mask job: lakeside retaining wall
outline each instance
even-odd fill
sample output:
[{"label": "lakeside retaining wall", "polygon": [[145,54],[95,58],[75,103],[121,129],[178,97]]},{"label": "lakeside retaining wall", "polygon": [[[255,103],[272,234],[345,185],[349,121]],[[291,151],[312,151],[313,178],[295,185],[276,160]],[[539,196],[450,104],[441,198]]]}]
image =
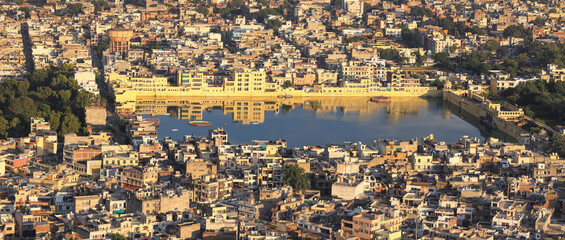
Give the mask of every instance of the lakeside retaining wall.
[{"label": "lakeside retaining wall", "polygon": [[397,97],[442,97],[442,91],[429,87],[414,87],[412,88],[402,88],[402,91],[396,91],[393,89],[390,91],[372,91],[350,92],[310,92],[299,90],[284,89],[284,91],[276,92],[236,92],[214,91],[173,91],[181,88],[168,88],[164,91],[145,92],[133,90],[116,90],[115,92],[116,102],[121,103],[130,101],[134,101],[138,97],[148,97],[152,96],[157,97],[269,97],[276,98],[282,96],[289,96],[301,98],[318,97],[370,97],[374,96]]},{"label": "lakeside retaining wall", "polygon": [[511,122],[504,119],[496,116],[492,114],[488,106],[488,105],[473,99],[466,97],[466,93],[462,91],[457,92],[447,91],[443,91],[443,100],[453,104],[468,113],[481,120],[481,122],[488,124],[515,139],[520,139],[520,134],[527,133],[525,130]]}]

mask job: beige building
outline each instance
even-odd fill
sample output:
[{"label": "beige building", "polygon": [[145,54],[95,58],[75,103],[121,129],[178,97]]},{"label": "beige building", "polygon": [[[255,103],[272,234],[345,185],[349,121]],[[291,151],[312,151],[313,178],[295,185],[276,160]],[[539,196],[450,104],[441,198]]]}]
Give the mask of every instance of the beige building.
[{"label": "beige building", "polygon": [[158,179],[158,173],[156,167],[146,167],[144,168],[135,166],[131,166],[123,169],[122,176],[122,183],[126,186],[137,188],[142,188],[150,184],[156,183]]},{"label": "beige building", "polygon": [[205,202],[209,203],[219,199],[230,197],[232,192],[233,186],[233,182],[231,179],[223,178],[219,178],[215,175],[202,175],[200,179],[196,180],[194,184],[195,186],[195,200],[198,202]]},{"label": "beige building", "polygon": [[332,184],[331,192],[332,196],[346,200],[351,200],[355,199],[359,196],[364,193],[365,185],[365,181],[359,180],[354,177],[356,176],[340,176],[337,181]]},{"label": "beige building", "polygon": [[150,190],[142,191],[137,191],[129,195],[127,205],[127,211],[133,213],[137,212],[145,214],[166,213],[172,211],[182,211],[189,208],[194,196],[193,195],[193,191],[189,190],[179,189],[177,190],[166,190],[162,192],[158,192]]},{"label": "beige building", "polygon": [[93,107],[85,107],[85,112],[86,118],[85,120],[87,125],[101,126],[105,126],[106,124],[106,109],[103,107],[95,106]]},{"label": "beige building", "polygon": [[197,159],[195,160],[186,162],[186,175],[192,177],[192,179],[200,179],[201,176],[208,174],[216,174],[217,170],[217,165],[213,164],[202,159]]},{"label": "beige building", "polygon": [[384,211],[380,211],[376,213],[362,213],[353,217],[351,221],[343,219],[342,222],[342,230],[346,236],[354,236],[361,240],[380,239],[391,239],[389,240],[401,239],[402,234],[399,228],[403,220],[399,210],[385,209]]},{"label": "beige building", "polygon": [[91,209],[96,209],[97,206],[100,202],[101,198],[99,195],[89,195],[85,196],[74,196],[75,212],[77,213],[82,211],[87,212]]}]

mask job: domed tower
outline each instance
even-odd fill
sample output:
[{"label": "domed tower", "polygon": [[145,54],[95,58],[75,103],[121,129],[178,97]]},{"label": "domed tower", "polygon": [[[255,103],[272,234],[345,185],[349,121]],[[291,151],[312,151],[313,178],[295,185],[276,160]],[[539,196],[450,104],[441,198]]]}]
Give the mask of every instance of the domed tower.
[{"label": "domed tower", "polygon": [[133,36],[133,30],[126,29],[122,27],[118,27],[107,31],[110,39],[110,51],[115,52],[119,52],[124,56],[126,55],[128,50],[129,50],[130,41]]}]

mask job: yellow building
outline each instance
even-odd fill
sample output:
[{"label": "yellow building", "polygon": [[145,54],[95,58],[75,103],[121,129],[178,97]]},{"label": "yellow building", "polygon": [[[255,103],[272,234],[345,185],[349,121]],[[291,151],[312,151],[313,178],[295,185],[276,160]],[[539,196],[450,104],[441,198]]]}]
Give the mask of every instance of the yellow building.
[{"label": "yellow building", "polygon": [[158,76],[150,74],[135,74],[121,75],[117,73],[109,73],[109,80],[110,84],[114,87],[114,91],[117,93],[123,90],[131,90],[143,92],[165,92],[168,85],[167,77]]},{"label": "yellow building", "polygon": [[191,90],[201,90],[207,88],[208,86],[205,80],[204,79],[204,73],[196,71],[197,70],[189,70],[191,71],[187,71],[179,72],[177,76],[177,85],[187,87]]},{"label": "yellow building", "polygon": [[108,168],[112,166],[137,166],[138,164],[138,153],[136,152],[123,153],[121,154],[113,152],[107,152],[109,153],[104,153],[102,159],[102,163],[104,168]]},{"label": "yellow building", "polygon": [[111,86],[116,98],[117,108],[118,113],[131,113],[137,110],[137,98],[142,97],[224,97],[295,97],[363,97],[378,96],[401,97],[432,96],[441,96],[441,91],[434,87],[419,87],[419,79],[404,76],[395,78],[389,82],[389,87],[383,87],[379,84],[369,79],[358,79],[346,82],[341,86],[335,87],[321,84],[312,86],[305,86],[301,89],[289,88],[282,88],[279,82],[267,81],[266,72],[262,70],[238,69],[233,71],[230,77],[221,79],[217,78],[210,79],[209,74],[191,70],[179,73],[176,80],[177,84],[169,85],[166,77],[154,75],[150,73],[133,73],[124,74],[112,73],[108,74],[108,82]]},{"label": "yellow building", "polygon": [[229,92],[238,92],[259,93],[263,93],[265,89],[266,77],[265,71],[254,70],[248,69],[238,69],[233,72],[231,77],[224,83],[224,91]]}]

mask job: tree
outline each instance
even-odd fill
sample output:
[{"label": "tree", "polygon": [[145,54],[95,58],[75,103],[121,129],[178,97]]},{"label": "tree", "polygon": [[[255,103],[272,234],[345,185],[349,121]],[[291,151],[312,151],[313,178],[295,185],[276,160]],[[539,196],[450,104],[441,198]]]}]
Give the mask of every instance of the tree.
[{"label": "tree", "polygon": [[26,97],[19,97],[11,101],[11,102],[8,107],[8,112],[20,118],[21,119],[28,120],[32,117],[37,115],[37,107],[35,103],[32,98]]},{"label": "tree", "polygon": [[196,12],[198,12],[204,15],[205,16],[207,16],[209,13],[209,8],[205,6],[201,6],[203,5],[199,6],[196,8]]},{"label": "tree", "polygon": [[443,80],[434,80],[436,81],[432,82],[431,86],[435,86],[440,90],[444,88],[446,82]]},{"label": "tree", "polygon": [[232,7],[236,8],[237,9],[242,8],[240,7],[244,4],[243,0],[232,0],[230,3]]},{"label": "tree", "polygon": [[427,59],[426,55],[420,54],[420,52],[418,51],[416,51],[411,53],[413,54],[411,55],[415,56],[416,60],[416,64],[420,66],[424,64],[424,63]]},{"label": "tree", "polygon": [[270,6],[269,5],[269,4],[268,0],[258,0],[257,2],[266,7]]},{"label": "tree", "polygon": [[515,25],[510,25],[512,26],[509,26],[504,30],[503,35],[504,37],[508,37],[525,38],[531,39],[533,35],[532,33],[532,29],[527,29],[523,27]]},{"label": "tree", "polygon": [[293,86],[293,84],[290,80],[286,80],[283,84],[283,85],[284,88],[288,88]]},{"label": "tree", "polygon": [[106,10],[110,8],[107,0],[95,0],[92,2],[94,6],[94,11],[97,12],[102,10]]},{"label": "tree", "polygon": [[271,19],[267,21],[267,26],[272,29],[276,33],[278,33],[279,29],[282,25],[283,23],[278,19]]},{"label": "tree", "polygon": [[435,64],[439,67],[441,67],[447,69],[454,69],[455,67],[455,63],[450,59],[448,57],[447,53],[443,52],[438,52],[440,53],[435,53],[432,57],[437,64]]},{"label": "tree", "polygon": [[111,239],[114,240],[125,240],[127,239],[126,236],[123,235],[118,233],[111,233],[110,236]]},{"label": "tree", "polygon": [[396,62],[400,62],[401,58],[398,50],[390,48],[388,49],[378,49],[379,54],[382,59],[391,60],[395,61]]},{"label": "tree", "polygon": [[520,55],[519,53],[517,57],[516,55],[516,61],[517,61],[519,65],[524,65],[529,62],[529,58],[527,53],[520,53]]},{"label": "tree", "polygon": [[24,13],[25,17],[26,18],[30,18],[30,14],[32,10],[31,8],[26,6],[27,7],[21,7],[20,6],[19,11],[22,11]]},{"label": "tree", "polygon": [[457,50],[458,47],[455,43],[453,46],[452,44],[449,48],[449,52],[451,53],[455,53]]},{"label": "tree", "polygon": [[295,189],[303,190],[305,189],[309,189],[310,187],[310,183],[305,173],[304,169],[299,166],[296,164],[285,164],[283,168],[283,180],[285,184],[291,186]]},{"label": "tree", "polygon": [[69,13],[73,14],[74,15],[78,14],[83,13],[83,7],[81,3],[78,3],[74,4],[69,4],[68,7]]},{"label": "tree", "polygon": [[81,125],[77,117],[74,115],[70,113],[65,113],[62,119],[60,126],[59,135],[63,136],[69,133],[77,133],[80,129]]},{"label": "tree", "polygon": [[518,64],[515,60],[511,59],[505,59],[502,65],[503,70],[510,74],[512,78],[513,77],[516,76],[519,70],[518,69]]},{"label": "tree", "polygon": [[10,128],[9,124],[10,124],[4,117],[0,116],[0,139],[4,139],[8,137],[8,131]]},{"label": "tree", "polygon": [[416,39],[414,31],[411,30],[407,27],[403,25],[401,31],[401,38],[404,43],[409,47],[415,47],[416,45]]},{"label": "tree", "polygon": [[545,146],[544,150],[548,153],[557,153],[561,158],[565,157],[565,135],[558,135],[554,136],[551,142]]},{"label": "tree", "polygon": [[428,8],[422,7],[416,7],[410,12],[412,16],[421,17],[425,16],[426,17],[432,17],[434,14],[432,10]]},{"label": "tree", "polygon": [[478,26],[473,26],[470,30],[473,34],[482,35],[488,34],[487,33],[487,31],[485,29],[481,28]]},{"label": "tree", "polygon": [[266,18],[267,20],[270,15],[272,15],[279,16],[283,14],[275,9],[271,8],[266,7],[268,8],[261,9],[261,10],[254,14],[253,14],[255,19],[259,22],[264,23]]},{"label": "tree", "polygon": [[500,44],[497,40],[493,39],[489,39],[485,42],[484,46],[485,50],[489,51],[490,52],[495,52],[499,49],[500,45]]},{"label": "tree", "polygon": [[468,226],[472,223],[467,219],[464,219],[462,222],[462,225],[465,227],[470,227]]},{"label": "tree", "polygon": [[21,137],[26,135],[29,131],[29,122],[32,117],[41,117],[50,122],[51,129],[58,132],[60,138],[65,134],[79,131],[82,125],[79,119],[84,120],[84,107],[88,106],[99,99],[93,94],[79,89],[77,81],[73,78],[74,72],[74,65],[63,64],[60,68],[50,67],[37,70],[24,76],[23,80],[19,81],[12,79],[6,79],[0,83],[0,122],[0,138],[11,137]]},{"label": "tree", "polygon": [[536,26],[540,27],[544,26],[546,21],[545,19],[541,17],[537,17],[533,22],[532,20],[532,24],[536,25]]}]

